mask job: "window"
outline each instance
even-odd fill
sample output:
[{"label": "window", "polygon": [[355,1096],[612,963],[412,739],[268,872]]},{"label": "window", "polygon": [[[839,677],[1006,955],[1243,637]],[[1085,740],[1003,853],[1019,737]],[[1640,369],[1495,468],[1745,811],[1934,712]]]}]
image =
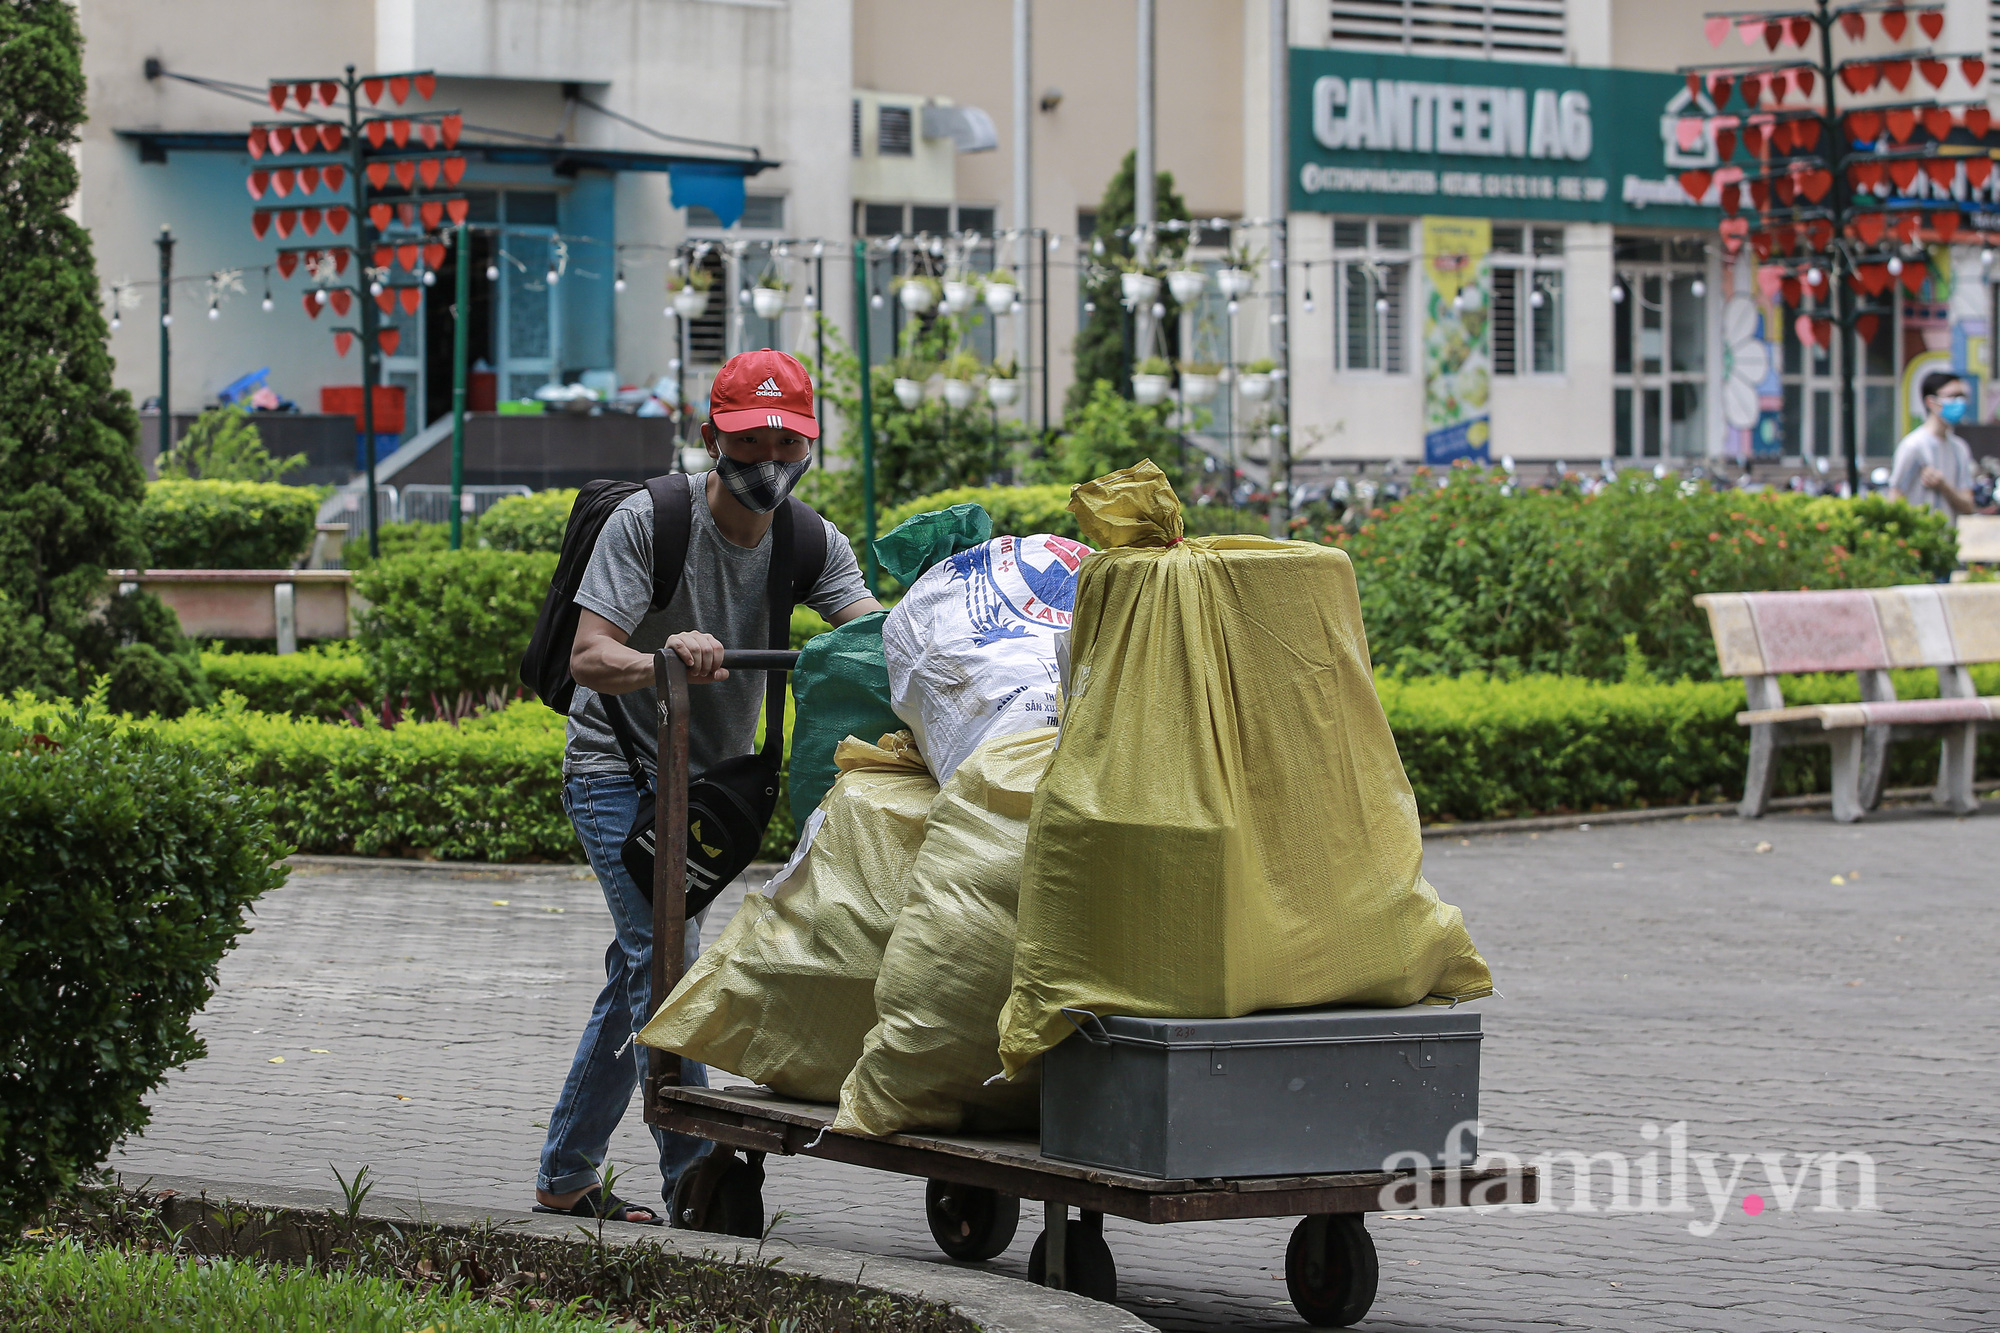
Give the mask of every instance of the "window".
[{"label": "window", "polygon": [[913,205],[910,210],[910,225],[913,232],[937,236],[941,236],[951,231],[951,209],[949,205]]},{"label": "window", "polygon": [[1712,451],[1706,406],[1708,341],[1706,245],[1700,240],[1641,236],[1615,238],[1614,249],[1613,336],[1614,454],[1621,457],[1701,457]]},{"label": "window", "polygon": [[702,316],[687,322],[688,355],[691,362],[706,364],[719,364],[726,360],[727,336],[727,313],[734,303],[733,294],[728,291],[728,275],[727,266],[719,250],[711,248],[700,260],[700,267],[709,274],[711,281],[709,306]]},{"label": "window", "polygon": [[739,221],[740,226],[747,229],[783,231],[785,224],[785,197],[781,195],[753,195],[746,195],[744,211]]},{"label": "window", "polygon": [[911,156],[913,152],[912,119],[912,108],[904,106],[879,105],[878,112],[877,150],[882,156]]},{"label": "window", "polygon": [[904,210],[901,204],[886,204],[868,203],[861,206],[861,233],[867,236],[893,236],[903,232]]},{"label": "window", "polygon": [[1495,226],[1491,264],[1493,295],[1492,352],[1495,375],[1558,374],[1564,371],[1563,230],[1555,227]]},{"label": "window", "polygon": [[969,231],[984,234],[994,232],[995,210],[988,207],[970,207],[960,206],[957,211],[957,230],[961,232]]},{"label": "window", "polygon": [[851,99],[851,156],[858,158],[862,156],[862,105],[859,98]]},{"label": "window", "polygon": [[1079,209],[1077,213],[1077,234],[1086,241],[1095,236],[1098,216],[1096,209]]},{"label": "window", "polygon": [[1408,279],[1410,268],[1408,223],[1335,220],[1335,368],[1344,371],[1370,370],[1399,375],[1406,370],[1405,335]]},{"label": "window", "polygon": [[1336,47],[1399,51],[1403,53],[1559,63],[1567,60],[1565,0],[1330,0],[1330,43]]}]

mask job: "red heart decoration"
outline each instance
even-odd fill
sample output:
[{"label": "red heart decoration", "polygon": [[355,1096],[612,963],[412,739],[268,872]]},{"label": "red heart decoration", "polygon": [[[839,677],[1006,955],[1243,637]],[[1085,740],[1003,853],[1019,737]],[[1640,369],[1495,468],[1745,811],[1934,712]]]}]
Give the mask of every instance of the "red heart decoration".
[{"label": "red heart decoration", "polygon": [[386,135],[387,127],[384,122],[377,120],[364,123],[363,132],[371,147],[379,149],[382,145]]},{"label": "red heart decoration", "polygon": [[440,134],[439,128],[436,122],[427,121],[417,123],[417,130],[420,138],[427,149],[435,149],[438,145]]},{"label": "red heart decoration", "polygon": [[375,294],[375,300],[381,310],[385,315],[393,312],[395,297],[393,290],[384,287]]},{"label": "red heart decoration", "polygon": [[1692,198],[1698,201],[1705,195],[1712,181],[1712,173],[1706,170],[1687,170],[1680,173],[1679,180],[1685,192]]},{"label": "red heart decoration", "polygon": [[370,77],[363,80],[363,90],[368,101],[372,105],[378,103],[384,87],[384,80],[380,77]]},{"label": "red heart decoration", "polygon": [[339,151],[344,139],[344,131],[340,125],[323,123],[320,127],[319,136],[323,149],[330,152]]},{"label": "red heart decoration", "polygon": [[445,210],[447,214],[455,224],[464,222],[469,212],[469,202],[462,198],[448,200],[445,205]]},{"label": "red heart decoration", "polygon": [[246,180],[246,187],[253,200],[262,198],[269,184],[271,172],[262,170],[251,171]]},{"label": "red heart decoration", "polygon": [[1824,250],[1829,247],[1834,233],[1831,221],[1820,217],[1807,225],[1807,234],[1812,247],[1817,250]]},{"label": "red heart decoration", "polygon": [[299,126],[294,132],[301,151],[310,151],[323,145],[326,127],[316,124]]},{"label": "red heart decoration", "polygon": [[1743,130],[1743,140],[1747,150],[1752,157],[1759,158],[1765,157],[1766,145],[1766,135],[1763,128],[1756,125],[1746,125]]},{"label": "red heart decoration", "polygon": [[1883,32],[1893,40],[1901,40],[1907,29],[1908,21],[1907,13],[1899,7],[1887,9],[1882,15],[1880,21]]},{"label": "red heart decoration", "polygon": [[1798,185],[1790,173],[1773,178],[1771,183],[1773,192],[1780,205],[1790,206],[1796,198]]},{"label": "red heart decoration", "polygon": [[1933,137],[1941,141],[1949,135],[1953,125],[1951,111],[1942,107],[1932,106],[1924,110],[1921,118],[1925,128]]},{"label": "red heart decoration", "polygon": [[1869,165],[1857,162],[1849,164],[1848,171],[1851,190],[1862,193],[1871,193],[1870,186],[1873,173]]},{"label": "red heart decoration", "polygon": [[385,189],[390,173],[389,163],[380,161],[370,161],[365,168],[367,177],[372,187],[377,190]]},{"label": "red heart decoration", "polygon": [[371,205],[368,211],[370,222],[379,231],[385,231],[390,224],[393,211],[391,205],[384,203],[377,203]]},{"label": "red heart decoration", "polygon": [[1984,139],[1990,129],[1992,118],[1990,109],[1984,106],[1974,106],[1964,109],[1964,126],[1974,138]]},{"label": "red heart decoration", "polygon": [[414,86],[421,99],[428,100],[433,96],[436,86],[436,76],[432,73],[427,72],[414,75]]},{"label": "red heart decoration", "polygon": [[383,355],[394,355],[399,347],[401,334],[399,330],[392,328],[383,328],[378,333],[378,344]]},{"label": "red heart decoration", "polygon": [[335,330],[334,337],[338,355],[344,358],[352,344],[354,335],[350,330]]},{"label": "red heart decoration", "polygon": [[1937,40],[1943,30],[1945,17],[1942,11],[1934,10],[1920,11],[1917,17],[1918,25],[1931,40]]},{"label": "red heart decoration", "polygon": [[287,197],[291,192],[295,178],[295,170],[288,168],[281,168],[270,173],[270,183],[272,191],[279,198]]},{"label": "red heart decoration", "polygon": [[1882,74],[1898,92],[1905,90],[1909,82],[1913,63],[1907,59],[1897,59],[1883,62]]},{"label": "red heart decoration", "polygon": [[352,291],[346,288],[335,288],[330,291],[330,295],[336,314],[345,317],[352,306],[354,298]]},{"label": "red heart decoration", "polygon": [[1915,160],[1906,159],[1889,162],[1888,167],[1889,173],[1898,190],[1902,192],[1908,191],[1920,173],[1922,166]]},{"label": "red heart decoration", "polygon": [[437,269],[442,265],[446,255],[446,247],[440,242],[432,242],[425,245],[423,249],[423,261],[428,268]]},{"label": "red heart decoration", "polygon": [[322,210],[316,207],[311,207],[300,210],[300,219],[308,235],[316,235],[323,217]]},{"label": "red heart decoration", "polygon": [[[344,274],[349,262],[350,251],[344,246],[331,251],[338,274]],[[344,230],[345,214],[345,209],[330,210],[330,217],[332,213],[341,213],[343,226],[334,230]]]},{"label": "red heart decoration", "polygon": [[1802,16],[1795,16],[1789,20],[1789,36],[1793,45],[1803,47],[1814,29],[1812,19]]},{"label": "red heart decoration", "polygon": [[298,255],[291,251],[280,251],[277,256],[277,266],[283,278],[288,279],[296,269],[298,262]]},{"label": "red heart decoration", "polygon": [[1960,227],[1960,214],[1954,210],[1933,212],[1930,217],[1931,228],[1937,235],[1940,241],[1948,244]]},{"label": "red heart decoration", "polygon": [[1947,159],[1931,159],[1924,163],[1925,172],[1940,187],[1949,188],[1956,174],[1957,162]]},{"label": "red heart decoration", "polygon": [[1734,81],[1730,76],[1717,74],[1709,77],[1708,86],[1711,99],[1718,108],[1725,106],[1729,100],[1734,86]]},{"label": "red heart decoration", "polygon": [[1864,344],[1872,343],[1879,328],[1880,320],[1876,314],[1859,314],[1855,319],[1854,325],[1855,331]]},{"label": "red heart decoration", "polygon": [[1984,188],[1993,173],[1993,160],[1988,157],[1972,157],[1964,160],[1968,184],[1974,188]]},{"label": "red heart decoration", "polygon": [[441,117],[440,124],[444,146],[448,148],[456,147],[463,125],[462,115],[454,113]]},{"label": "red heart decoration", "polygon": [[389,79],[388,84],[390,95],[394,103],[399,106],[405,103],[411,89],[411,79],[407,76],[394,76]]},{"label": "red heart decoration", "polygon": [[310,106],[314,95],[315,85],[310,82],[302,82],[292,85],[292,92],[293,98],[299,108],[304,109]]},{"label": "red heart decoration", "polygon": [[415,163],[407,159],[397,161],[393,165],[393,169],[396,180],[406,190],[412,186],[415,178]]},{"label": "red heart decoration", "polygon": [[435,229],[439,224],[443,215],[443,205],[437,201],[426,201],[422,203],[420,211],[425,230]]},{"label": "red heart decoration", "polygon": [[288,91],[287,85],[280,83],[273,83],[267,89],[267,98],[274,112],[282,112]]},{"label": "red heart decoration", "polygon": [[323,105],[330,107],[334,106],[340,94],[340,86],[337,81],[320,81],[317,87],[318,96]]},{"label": "red heart decoration", "polygon": [[307,166],[299,169],[298,176],[299,185],[302,193],[311,193],[316,192],[319,186],[321,174],[320,169],[315,166]]},{"label": "red heart decoration", "polygon": [[1788,76],[1786,72],[1780,71],[1766,76],[1771,97],[1773,102],[1782,102],[1788,96]]},{"label": "red heart decoration", "polygon": [[1928,273],[1920,260],[1906,263],[1901,275],[1901,281],[1912,297],[1918,294]]},{"label": "red heart decoration", "polygon": [[1783,304],[1790,307],[1795,307],[1800,304],[1802,289],[1800,280],[1795,276],[1787,275],[1780,280],[1780,297]]},{"label": "red heart decoration", "polygon": [[419,177],[427,189],[435,188],[439,177],[441,165],[439,159],[425,159],[418,163],[417,169]]},{"label": "red heart decoration", "polygon": [[1915,242],[1920,225],[1919,216],[1913,212],[1907,212],[1898,215],[1894,224],[1894,231],[1897,237],[1907,244]]},{"label": "red heart decoration", "polygon": [[1794,143],[1799,150],[1808,151],[1816,148],[1821,135],[1822,123],[1817,117],[1801,119],[1793,122],[1792,135]]},{"label": "red heart decoration", "polygon": [[1815,345],[1824,347],[1830,345],[1831,335],[1831,320],[1822,318],[1812,321],[1812,329]]},{"label": "red heart decoration", "polygon": [[464,176],[466,168],[466,159],[460,155],[444,159],[443,170],[446,182],[450,185],[457,185]]},{"label": "red heart decoration", "polygon": [[[1858,275],[1864,288],[1871,294],[1877,294],[1886,288],[1890,280],[1890,275],[1885,263],[1872,263],[1860,266]],[[1874,229],[1878,240],[1883,230],[1882,227],[1878,226]],[[1882,215],[1873,215],[1879,223]]]},{"label": "red heart decoration", "polygon": [[1761,179],[1749,181],[1749,190],[1751,195],[1753,207],[1761,212],[1769,209],[1770,187],[1768,182]]},{"label": "red heart decoration", "polygon": [[396,258],[407,271],[414,271],[420,257],[421,247],[415,243],[407,243],[396,247]]},{"label": "red heart decoration", "polygon": [[249,134],[246,141],[246,149],[254,159],[260,159],[265,149],[265,135],[261,130],[253,129]]},{"label": "red heart decoration", "polygon": [[1733,217],[1740,211],[1740,186],[1733,182],[1723,186],[1719,193],[1719,202],[1725,213]]},{"label": "red heart decoration", "polygon": [[417,286],[405,286],[400,291],[400,301],[405,312],[411,314],[416,313],[420,306],[422,297],[422,288]]},{"label": "red heart decoration", "polygon": [[1769,137],[1774,153],[1781,154],[1790,153],[1793,145],[1793,134],[1792,123],[1788,121],[1780,121],[1771,128]]},{"label": "red heart decoration", "polygon": [[1845,119],[1850,138],[1856,142],[1872,142],[1879,137],[1883,123],[1881,114],[1875,110],[1850,112]]},{"label": "red heart decoration", "polygon": [[1872,89],[1880,79],[1880,67],[1876,62],[1863,61],[1846,64],[1839,71],[1841,80],[1848,88],[1850,92],[1858,95]]},{"label": "red heart decoration", "polygon": [[1770,233],[1766,231],[1757,231],[1752,233],[1749,238],[1753,249],[1760,259],[1769,259],[1772,249],[1772,238]]},{"label": "red heart decoration", "polygon": [[1924,79],[1935,89],[1940,89],[1948,76],[1949,70],[1945,62],[1933,59],[1923,59],[1918,62],[1918,69]]},{"label": "red heart decoration", "polygon": [[377,268],[385,268],[393,262],[393,247],[385,244],[376,246],[373,252],[373,266]]},{"label": "red heart decoration", "polygon": [[1979,86],[1984,77],[1986,65],[1984,60],[1976,57],[1967,57],[1960,60],[1961,71],[1967,83],[1975,87]]},{"label": "red heart decoration", "polygon": [[316,319],[320,311],[319,293],[315,290],[307,290],[303,295],[303,303],[310,317]]},{"label": "red heart decoration", "polygon": [[1723,128],[1715,130],[1713,138],[1719,161],[1726,162],[1734,155],[1737,139],[1735,130]]},{"label": "red heart decoration", "polygon": [[1899,107],[1888,110],[1885,115],[1886,124],[1893,139],[1898,143],[1906,142],[1913,132],[1917,121],[1915,112],[1911,108]]},{"label": "red heart decoration", "polygon": [[253,234],[260,240],[265,237],[269,229],[271,221],[271,214],[261,211],[253,212],[252,220]]},{"label": "red heart decoration", "polygon": [[345,168],[338,164],[331,164],[322,169],[323,178],[329,190],[338,191],[343,187],[345,179]]},{"label": "red heart decoration", "polygon": [[[333,233],[340,233],[345,231],[349,220],[349,210],[343,206],[333,206],[326,211],[326,224],[329,231]],[[344,269],[344,260],[341,265]]]},{"label": "red heart decoration", "polygon": [[391,138],[398,148],[406,147],[410,138],[410,120],[399,118],[390,123]]},{"label": "red heart decoration", "polygon": [[1764,24],[1762,36],[1768,50],[1774,51],[1783,39],[1784,31],[1784,26],[1781,22],[1769,21]]},{"label": "red heart decoration", "polygon": [[1794,71],[1793,76],[1802,95],[1810,97],[1816,84],[1816,74],[1811,68]]},{"label": "red heart decoration", "polygon": [[1824,198],[1832,186],[1834,179],[1830,171],[1821,168],[1804,172],[1799,181],[1800,188],[1809,200],[1816,204]]},{"label": "red heart decoration", "polygon": [[281,155],[291,146],[293,141],[290,127],[281,125],[268,128],[267,133],[268,144],[273,153]]},{"label": "red heart decoration", "polygon": [[1741,93],[1746,106],[1755,107],[1762,99],[1762,81],[1757,75],[1745,75],[1741,82]]},{"label": "red heart decoration", "polygon": [[1851,40],[1861,40],[1866,34],[1866,23],[1865,16],[1860,13],[1849,12],[1840,15],[1840,22],[1843,30]]},{"label": "red heart decoration", "polygon": [[417,209],[415,204],[404,202],[397,205],[397,212],[404,226],[408,227],[416,225]]}]

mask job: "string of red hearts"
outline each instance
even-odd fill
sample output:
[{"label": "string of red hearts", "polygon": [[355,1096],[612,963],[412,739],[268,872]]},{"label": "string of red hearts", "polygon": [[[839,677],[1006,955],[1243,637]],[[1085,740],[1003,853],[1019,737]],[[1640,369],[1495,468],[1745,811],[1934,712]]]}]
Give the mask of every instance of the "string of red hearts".
[{"label": "string of red hearts", "polygon": [[[1793,10],[1711,14],[1704,20],[1704,33],[1711,46],[1720,47],[1733,30],[1747,47],[1761,45],[1774,53],[1781,44],[1803,47],[1817,33],[1820,10]],[[1875,14],[1879,31],[1893,41],[1903,41],[1914,17],[1917,28],[1933,41],[1944,31],[1945,6],[1909,6],[1891,3],[1883,6]],[[1858,5],[1828,15],[1848,39],[1858,41],[1867,37],[1869,8]]]}]

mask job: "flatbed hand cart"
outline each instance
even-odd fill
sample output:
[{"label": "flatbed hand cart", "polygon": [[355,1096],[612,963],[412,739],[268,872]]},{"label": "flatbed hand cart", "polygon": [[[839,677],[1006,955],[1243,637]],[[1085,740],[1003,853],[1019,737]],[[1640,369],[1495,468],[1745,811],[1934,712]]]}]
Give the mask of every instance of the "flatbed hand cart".
[{"label": "flatbed hand cart", "polygon": [[[1108,1302],[1116,1300],[1116,1265],[1103,1237],[1102,1218],[1108,1214],[1149,1224],[1300,1216],[1284,1257],[1288,1295],[1308,1324],[1341,1328],[1364,1318],[1376,1296],[1377,1259],[1363,1216],[1370,1211],[1537,1202],[1539,1181],[1533,1168],[1167,1180],[1059,1161],[1043,1156],[1034,1137],[901,1134],[878,1137],[830,1130],[836,1108],[786,1099],[760,1088],[681,1087],[679,1059],[655,1047],[644,1084],[644,1119],[649,1125],[706,1139],[716,1147],[680,1180],[672,1206],[674,1226],[755,1239],[765,1226],[761,1189],[768,1154],[807,1156],[926,1179],[926,1219],[940,1250],[958,1261],[982,1261],[1000,1255],[1014,1239],[1022,1198],[1041,1202],[1045,1226],[1029,1257],[1031,1280]],[[656,654],[656,677],[661,704],[651,993],[658,1004],[677,985],[683,973],[689,698],[686,668],[672,652]],[[798,654],[778,651],[729,651],[722,662],[730,670],[791,670]]]}]

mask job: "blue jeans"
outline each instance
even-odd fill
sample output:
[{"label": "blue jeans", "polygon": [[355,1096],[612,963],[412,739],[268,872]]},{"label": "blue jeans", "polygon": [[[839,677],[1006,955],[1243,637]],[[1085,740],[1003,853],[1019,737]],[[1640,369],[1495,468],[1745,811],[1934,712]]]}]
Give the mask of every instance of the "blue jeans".
[{"label": "blue jeans", "polygon": [[[648,1022],[653,910],[622,864],[619,851],[636,817],[640,795],[629,775],[581,772],[567,777],[562,798],[609,907],[616,936],[606,952],[606,982],[596,1001],[553,1113],[539,1163],[537,1188],[554,1194],[568,1193],[597,1184],[610,1136],[627,1110],[646,1061],[648,1049],[634,1043],[620,1056],[619,1049]],[[680,1174],[710,1147],[709,1141],[652,1128],[659,1152],[663,1199],[670,1203]],[[682,1059],[682,1085],[706,1086],[706,1071],[702,1063]],[[699,924],[690,919],[684,962],[691,966],[699,952]]]}]

